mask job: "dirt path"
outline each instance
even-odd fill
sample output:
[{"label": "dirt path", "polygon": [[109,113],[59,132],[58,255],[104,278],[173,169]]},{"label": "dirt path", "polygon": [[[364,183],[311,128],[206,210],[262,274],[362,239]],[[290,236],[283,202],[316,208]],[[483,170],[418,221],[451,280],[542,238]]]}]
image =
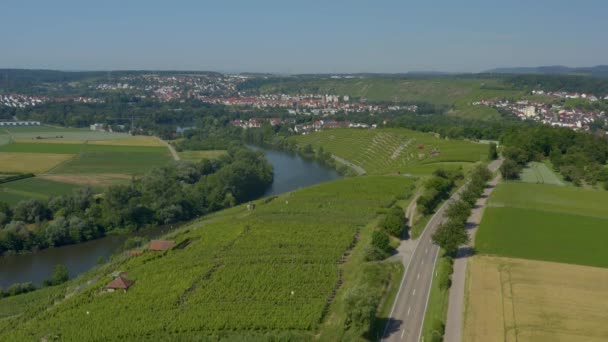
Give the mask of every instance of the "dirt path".
[{"label": "dirt path", "polygon": [[172,156],[175,161],[179,161],[180,160],[180,156],[172,145],[160,138],[155,136],[156,139],[168,148]]},{"label": "dirt path", "polygon": [[332,158],[338,162],[348,166],[354,170],[358,175],[361,175],[366,174],[366,171],[361,167],[346,160],[335,155],[332,155]]},{"label": "dirt path", "polygon": [[[467,222],[467,231],[470,237],[470,244],[459,248],[454,262],[452,279],[452,283],[449,292],[449,300],[445,334],[444,335],[444,341],[449,342],[460,342],[462,339],[462,329],[464,310],[465,282],[466,274],[467,260],[472,254],[472,247],[474,244],[475,234],[480,223],[489,197],[502,178],[498,174],[494,179],[490,181],[481,198],[476,203]],[[498,168],[502,161],[492,162],[490,169],[494,171]]]}]

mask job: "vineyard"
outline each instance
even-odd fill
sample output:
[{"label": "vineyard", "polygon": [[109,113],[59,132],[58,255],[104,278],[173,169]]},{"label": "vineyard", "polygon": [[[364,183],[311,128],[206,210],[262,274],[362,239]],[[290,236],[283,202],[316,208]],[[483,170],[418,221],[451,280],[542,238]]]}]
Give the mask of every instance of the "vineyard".
[{"label": "vineyard", "polygon": [[294,137],[300,146],[311,144],[315,150],[322,146],[324,150],[355,164],[362,167],[369,174],[386,174],[400,172],[420,174],[432,172],[435,168],[440,166],[445,168],[461,166],[485,159],[487,154],[487,145],[479,144],[461,140],[447,140],[437,138],[434,134],[417,132],[405,129],[375,129],[371,130],[355,129],[335,129]]},{"label": "vineyard", "polygon": [[378,215],[378,209],[394,202],[396,196],[403,195],[414,180],[397,176],[369,176],[340,180],[257,201],[253,210],[240,206],[211,215],[175,231],[169,238],[176,240],[176,247],[166,252],[146,252],[139,256],[114,258],[111,271],[122,270],[136,283],[126,292],[107,293],[101,290],[112,279],[107,270],[90,276],[96,282],[59,305],[34,307],[22,315],[0,321],[0,340],[39,340],[44,337],[58,336],[66,340],[130,340],[187,339],[194,336],[230,336],[236,340],[276,333],[284,333],[303,338],[311,337],[318,330],[341,282],[343,257],[352,246],[358,232]]}]

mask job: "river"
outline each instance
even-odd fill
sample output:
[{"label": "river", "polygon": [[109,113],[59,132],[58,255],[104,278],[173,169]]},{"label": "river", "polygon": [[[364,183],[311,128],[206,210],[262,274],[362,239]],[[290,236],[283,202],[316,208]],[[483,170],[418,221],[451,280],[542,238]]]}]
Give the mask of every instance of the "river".
[{"label": "river", "polygon": [[[0,257],[0,287],[5,289],[12,284],[16,283],[31,282],[39,286],[43,280],[51,277],[54,266],[58,264],[64,264],[68,269],[70,277],[74,277],[88,270],[97,264],[100,258],[106,259],[117,250],[130,235],[113,235],[102,238],[74,245],[46,249],[39,252],[29,254]],[[250,146],[251,149],[263,151],[273,167],[274,173],[274,180],[264,196],[276,195],[338,178],[340,177],[336,172],[313,161],[306,160],[296,155],[287,153]],[[143,232],[137,235],[153,238],[168,232],[167,228],[155,228]]]}]

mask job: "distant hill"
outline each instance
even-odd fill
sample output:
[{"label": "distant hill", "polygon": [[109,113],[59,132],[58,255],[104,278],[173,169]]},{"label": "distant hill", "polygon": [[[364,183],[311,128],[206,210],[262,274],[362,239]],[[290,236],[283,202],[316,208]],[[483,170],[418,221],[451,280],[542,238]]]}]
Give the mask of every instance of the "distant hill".
[{"label": "distant hill", "polygon": [[564,66],[556,65],[554,66],[524,67],[498,68],[486,71],[485,73],[515,74],[535,74],[558,75],[576,75],[602,77],[608,77],[608,65],[601,65],[590,67],[579,67],[573,68]]}]

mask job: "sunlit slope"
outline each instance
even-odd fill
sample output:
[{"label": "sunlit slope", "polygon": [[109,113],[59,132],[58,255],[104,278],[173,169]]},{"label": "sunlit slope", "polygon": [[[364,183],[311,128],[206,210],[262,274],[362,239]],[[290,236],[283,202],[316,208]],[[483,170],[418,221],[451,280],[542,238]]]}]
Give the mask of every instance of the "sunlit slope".
[{"label": "sunlit slope", "polygon": [[[413,181],[403,176],[367,176],[334,181],[266,200],[257,201],[255,211],[242,206],[220,212],[204,220],[193,223],[173,235],[178,247],[163,253],[148,252],[134,257],[122,256],[113,261],[113,267],[94,277],[94,283],[77,294],[57,305],[28,307],[22,315],[0,321],[0,340],[39,340],[44,337],[59,336],[66,340],[181,340],[207,336],[232,336],[235,340],[253,334],[260,336],[268,332],[287,331],[304,336],[312,336],[322,319],[334,292],[340,283],[340,261],[353,242],[358,231],[377,215],[378,209],[392,202],[397,195],[403,195]],[[110,273],[117,270],[125,271],[135,283],[127,292],[103,293],[102,288],[111,280]]]},{"label": "sunlit slope", "polygon": [[386,174],[399,172],[417,174],[427,174],[437,167],[454,167],[465,166],[487,158],[487,145],[461,140],[448,140],[442,139],[431,133],[425,133],[404,129],[394,128],[396,129],[343,129],[327,130],[306,135],[297,136],[293,138],[301,146],[311,144],[315,150],[320,147],[329,152],[361,167],[369,174]]}]

